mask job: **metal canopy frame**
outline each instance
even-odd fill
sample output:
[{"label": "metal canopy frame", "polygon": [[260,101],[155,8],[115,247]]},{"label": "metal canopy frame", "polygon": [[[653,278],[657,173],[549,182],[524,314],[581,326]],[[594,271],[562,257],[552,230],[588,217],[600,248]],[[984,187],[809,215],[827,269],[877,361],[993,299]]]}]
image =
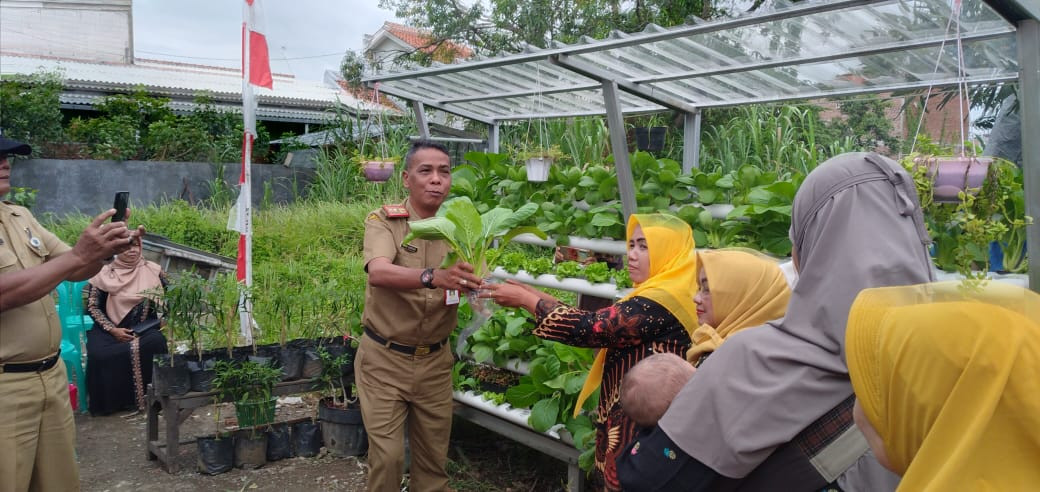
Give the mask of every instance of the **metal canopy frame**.
[{"label": "metal canopy frame", "polygon": [[[1037,28],[1040,0],[964,0],[959,19],[965,77],[959,77],[957,35],[950,26],[951,8],[949,0],[811,0],[794,4],[778,0],[772,8],[736,17],[669,28],[651,25],[639,33],[614,32],[604,40],[585,39],[573,45],[558,43],[547,49],[528,48],[522,53],[446,65],[382,72],[363,79],[381,91],[411,101],[419,121],[425,121],[424,108],[432,108],[488,124],[490,151],[498,151],[499,126],[507,121],[597,115],[606,115],[626,219],[636,209],[623,122],[623,116],[672,110],[684,114],[684,172],[697,166],[700,143],[700,110],[705,108],[877,93],[955,85],[1019,82],[1027,213],[1040,221],[1040,35]],[[1026,231],[1030,258],[1040,259],[1040,225]],[[1030,287],[1040,292],[1040,261],[1031,262]]]}]

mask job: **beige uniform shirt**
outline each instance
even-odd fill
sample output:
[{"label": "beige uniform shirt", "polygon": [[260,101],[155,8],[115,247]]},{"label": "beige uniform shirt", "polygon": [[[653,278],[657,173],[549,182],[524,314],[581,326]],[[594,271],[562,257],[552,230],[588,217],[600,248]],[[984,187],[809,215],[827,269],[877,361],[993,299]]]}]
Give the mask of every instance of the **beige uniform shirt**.
[{"label": "beige uniform shirt", "polygon": [[[58,351],[62,335],[61,326],[52,296],[48,295],[27,304],[0,312],[0,363],[21,363],[38,361],[54,354]],[[27,209],[7,202],[0,202],[0,275],[31,268],[45,262],[51,257],[70,251],[70,247],[53,234],[42,227]]]},{"label": "beige uniform shirt", "polygon": [[[446,295],[444,289],[397,289],[373,286],[370,282],[366,285],[365,304],[362,319],[363,324],[387,339],[401,344],[416,345],[437,343],[447,338],[457,325],[457,305],[446,305]],[[393,264],[416,269],[438,268],[450,250],[446,241],[414,240],[407,246],[402,246],[402,241],[409,231],[408,221],[418,219],[407,198],[403,204],[409,214],[410,218],[391,218],[382,207],[370,213],[365,220],[364,259],[365,269],[373,258],[384,257],[391,260]]]}]

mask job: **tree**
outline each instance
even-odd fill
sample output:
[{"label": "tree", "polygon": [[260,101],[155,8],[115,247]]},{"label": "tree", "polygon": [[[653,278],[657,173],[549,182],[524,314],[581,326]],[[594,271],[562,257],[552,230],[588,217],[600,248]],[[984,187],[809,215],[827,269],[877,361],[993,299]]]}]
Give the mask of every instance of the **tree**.
[{"label": "tree", "polygon": [[[380,0],[379,7],[390,10],[410,25],[428,30],[432,33],[431,44],[449,40],[472,47],[478,54],[488,56],[520,51],[527,45],[543,48],[550,47],[554,41],[565,43],[580,42],[583,35],[603,39],[612,31],[634,32],[642,30],[651,22],[666,27],[682,24],[692,16],[711,18],[723,12],[719,0],[637,0],[633,3],[616,0],[491,0],[465,5],[462,0]],[[763,2],[758,0],[752,4],[752,10],[759,7]]]}]

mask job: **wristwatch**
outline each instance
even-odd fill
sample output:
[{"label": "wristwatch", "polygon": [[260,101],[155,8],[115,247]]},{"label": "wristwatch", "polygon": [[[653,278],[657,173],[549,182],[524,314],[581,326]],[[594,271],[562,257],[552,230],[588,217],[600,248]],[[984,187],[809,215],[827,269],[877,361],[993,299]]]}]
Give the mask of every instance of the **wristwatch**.
[{"label": "wristwatch", "polygon": [[429,289],[434,289],[435,287],[433,283],[434,275],[434,268],[426,268],[420,275],[420,281],[422,285]]}]

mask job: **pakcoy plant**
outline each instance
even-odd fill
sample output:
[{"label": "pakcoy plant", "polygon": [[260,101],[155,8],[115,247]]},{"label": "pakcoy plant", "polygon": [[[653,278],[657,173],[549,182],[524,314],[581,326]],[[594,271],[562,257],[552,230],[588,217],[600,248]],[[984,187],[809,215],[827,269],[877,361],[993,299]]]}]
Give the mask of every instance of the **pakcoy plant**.
[{"label": "pakcoy plant", "polygon": [[[481,214],[468,197],[457,197],[444,202],[435,217],[409,222],[410,231],[402,243],[406,244],[415,239],[431,239],[446,240],[453,250],[445,259],[443,265],[448,266],[460,260],[473,265],[475,275],[485,278],[492,267],[497,266],[497,256],[503,247],[517,235],[523,233],[530,233],[542,239],[546,239],[547,235],[535,226],[523,225],[536,211],[538,207],[535,203],[527,203],[515,211],[499,206]],[[488,253],[495,238],[501,238],[499,248]]]}]

